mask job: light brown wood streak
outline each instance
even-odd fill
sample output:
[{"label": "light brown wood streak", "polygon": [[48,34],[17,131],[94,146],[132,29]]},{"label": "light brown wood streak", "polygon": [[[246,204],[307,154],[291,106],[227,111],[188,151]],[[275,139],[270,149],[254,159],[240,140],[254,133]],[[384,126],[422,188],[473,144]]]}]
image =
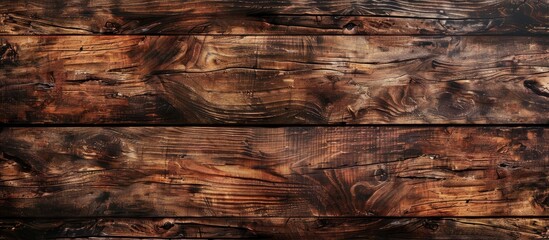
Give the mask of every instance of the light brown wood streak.
[{"label": "light brown wood streak", "polygon": [[63,128],[5,128],[0,134],[0,217],[74,217],[119,216],[134,217],[153,216],[271,216],[278,217],[349,216],[547,216],[549,209],[548,173],[549,159],[546,128],[498,127],[326,127],[252,128],[200,127],[156,127],[80,128],[67,127]]},{"label": "light brown wood streak", "polygon": [[368,218],[211,218],[134,218],[64,219],[0,219],[0,233],[6,238],[14,239],[76,237],[94,237],[109,238],[113,237],[176,238],[197,238],[202,239],[223,238],[288,239],[426,239],[481,239],[485,240],[526,239],[543,239],[549,236],[547,228],[549,220],[544,218],[483,218],[479,219],[457,218],[428,219],[422,218],[406,218],[390,219]]},{"label": "light brown wood streak", "polygon": [[489,123],[493,124],[518,123],[548,124],[549,96],[549,38],[538,37],[433,37],[296,36],[240,36],[236,37],[214,36],[53,36],[49,37],[4,37],[0,62],[0,121],[4,123],[170,123],[205,124],[211,123],[264,124],[352,123],[357,124],[380,123],[406,124],[413,123]]},{"label": "light brown wood streak", "polygon": [[186,34],[190,33],[225,34],[398,34],[549,34],[548,5],[547,1],[531,0],[518,1],[512,0],[450,1],[451,0],[397,1],[351,1],[347,0],[327,1],[295,0],[260,1],[252,0],[194,0],[190,1],[168,0],[52,0],[48,1],[36,0],[2,0],[0,4],[0,34],[86,34],[103,33],[126,34]]}]

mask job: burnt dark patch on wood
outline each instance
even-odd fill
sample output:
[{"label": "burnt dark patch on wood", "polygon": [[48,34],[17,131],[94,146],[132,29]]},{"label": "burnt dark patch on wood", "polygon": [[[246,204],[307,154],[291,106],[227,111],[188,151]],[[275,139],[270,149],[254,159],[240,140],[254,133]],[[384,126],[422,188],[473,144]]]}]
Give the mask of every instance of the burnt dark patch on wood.
[{"label": "burnt dark patch on wood", "polygon": [[549,98],[549,90],[545,87],[544,87],[536,81],[534,80],[525,80],[524,83],[524,87],[525,87],[530,90],[534,93],[541,96]]},{"label": "burnt dark patch on wood", "polygon": [[3,39],[0,39],[0,66],[5,65],[16,65],[17,63],[18,58],[18,54],[15,46],[14,46],[7,41]]},{"label": "burnt dark patch on wood", "polygon": [[11,155],[6,152],[2,152],[4,151],[0,152],[0,159],[1,159],[5,161],[12,161],[16,163],[20,166],[21,170],[25,172],[29,172],[33,170],[32,165],[27,161],[14,155]]},{"label": "burnt dark patch on wood", "polygon": [[541,194],[535,197],[535,199],[536,203],[545,208],[549,208],[549,196],[547,195]]},{"label": "burnt dark patch on wood", "polygon": [[417,41],[419,42],[414,42],[415,45],[419,47],[428,47],[436,45],[433,42],[429,41]]},{"label": "burnt dark patch on wood", "polygon": [[439,223],[436,221],[428,219],[429,220],[424,220],[423,224],[421,225],[424,227],[430,230],[431,231],[437,231],[439,228]]},{"label": "burnt dark patch on wood", "polygon": [[192,184],[188,189],[189,193],[193,194],[200,193],[202,190],[202,185],[198,184]]},{"label": "burnt dark patch on wood", "polygon": [[102,191],[96,199],[97,202],[99,203],[103,203],[109,200],[110,196],[110,192]]},{"label": "burnt dark patch on wood", "polygon": [[402,151],[402,156],[398,158],[400,159],[398,160],[403,160],[412,158],[416,158],[423,155],[423,151],[420,149],[415,149],[411,148],[413,149],[404,149],[406,150]]},{"label": "burnt dark patch on wood", "polygon": [[354,198],[358,203],[362,203],[363,205],[366,201],[367,202],[374,192],[374,191],[363,185],[356,185],[351,191],[352,195],[353,193]]},{"label": "burnt dark patch on wood", "polygon": [[[365,218],[317,217],[288,218],[280,217],[271,218],[259,217],[205,218],[200,219],[179,217],[171,219],[139,218],[98,218],[86,219],[82,218],[56,219],[4,219],[0,220],[1,225],[0,232],[7,237],[17,239],[32,237],[49,238],[82,237],[114,237],[122,235],[134,238],[149,238],[153,237],[176,238],[222,238],[226,237],[237,238],[259,238],[263,239],[278,238],[290,238],[297,237],[311,239],[357,238],[390,239],[473,239],[479,238],[486,239],[505,239],[510,236],[519,238],[531,236],[542,238],[546,232],[545,227],[547,220],[543,218],[512,218],[508,219],[488,218],[414,218],[386,219],[369,217]],[[167,222],[175,225],[168,229],[164,229],[163,224]],[[340,230],[345,227],[345,231]]]}]

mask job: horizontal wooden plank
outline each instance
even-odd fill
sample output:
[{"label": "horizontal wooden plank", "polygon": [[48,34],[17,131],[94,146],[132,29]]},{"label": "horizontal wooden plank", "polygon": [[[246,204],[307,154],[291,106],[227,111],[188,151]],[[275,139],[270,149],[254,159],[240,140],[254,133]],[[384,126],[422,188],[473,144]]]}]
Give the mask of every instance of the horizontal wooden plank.
[{"label": "horizontal wooden plank", "polygon": [[115,237],[148,238],[197,238],[202,239],[223,238],[300,239],[412,239],[476,239],[493,240],[542,239],[549,237],[548,227],[549,219],[545,218],[482,218],[478,219],[464,218],[331,218],[205,218],[118,218],[78,219],[0,219],[0,239],[40,239],[86,237],[95,237],[108,238]]},{"label": "horizontal wooden plank", "polygon": [[27,37],[3,37],[0,64],[0,123],[96,123],[273,124],[310,124],[341,123],[364,124],[482,123],[501,124],[530,123],[549,124],[549,44],[549,37],[441,37],[283,36],[73,36]]},{"label": "horizontal wooden plank", "polygon": [[5,0],[0,3],[0,34],[190,34],[370,34],[496,34],[549,34],[548,1],[530,0],[521,1],[509,0],[491,0],[469,1],[433,0],[411,1],[406,0],[388,1],[352,1],[348,0],[328,1],[293,0],[262,1],[248,0],[193,0],[189,1],[169,0],[96,0],[92,1],[69,0],[44,1],[40,0]]},{"label": "horizontal wooden plank", "polygon": [[295,217],[328,216],[545,216],[549,213],[549,150],[546,138],[549,128],[495,127],[313,127],[257,128],[195,127],[34,128],[4,128],[0,136],[0,217],[180,216],[268,216]]}]

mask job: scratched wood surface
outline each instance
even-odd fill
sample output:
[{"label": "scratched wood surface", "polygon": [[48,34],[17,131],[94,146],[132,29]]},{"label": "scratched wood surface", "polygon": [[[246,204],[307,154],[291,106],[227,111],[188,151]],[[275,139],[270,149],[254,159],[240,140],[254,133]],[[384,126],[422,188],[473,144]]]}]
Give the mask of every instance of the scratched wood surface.
[{"label": "scratched wood surface", "polygon": [[549,223],[549,219],[543,218],[526,219],[522,218],[399,218],[388,219],[376,218],[211,218],[108,218],[86,219],[79,218],[73,219],[0,219],[0,239],[61,238],[86,237],[114,238],[118,237],[135,238],[147,238],[156,237],[160,238],[219,239],[249,238],[264,239],[419,239],[478,239],[489,240],[514,239],[543,239],[549,237],[549,232],[546,227]]},{"label": "scratched wood surface", "polygon": [[0,34],[187,34],[284,34],[367,34],[402,35],[419,34],[423,35],[436,34],[450,35],[475,34],[540,34],[547,35],[549,31],[549,2],[542,0],[490,0],[468,1],[434,0],[410,1],[401,0],[391,1],[359,1],[345,0],[329,1],[295,0],[258,1],[254,0],[193,0],[189,1],[169,0],[36,0],[2,0],[0,4]]},{"label": "scratched wood surface", "polygon": [[326,124],[349,123],[353,124],[468,123],[515,124],[519,123],[544,124],[549,122],[549,37],[517,37],[457,36],[451,37],[321,36],[19,36],[15,37],[3,37],[0,62],[0,121],[4,123],[85,123],[89,124],[106,123],[251,124]]},{"label": "scratched wood surface", "polygon": [[[549,239],[549,148],[547,144],[549,113],[549,6],[548,0],[328,0],[1,0],[0,11],[0,239],[114,238],[207,239],[243,238],[272,239]],[[333,126],[345,124],[374,126]]]},{"label": "scratched wood surface", "polygon": [[187,217],[226,216],[297,217],[326,216],[440,217],[447,216],[546,216],[549,212],[549,192],[548,188],[549,150],[546,138],[549,130],[541,127],[326,127],[250,128],[202,127],[122,127],[108,128],[90,127],[34,128],[5,128],[0,134],[0,206],[0,217],[56,217],[147,216],[151,217],[174,216]]}]

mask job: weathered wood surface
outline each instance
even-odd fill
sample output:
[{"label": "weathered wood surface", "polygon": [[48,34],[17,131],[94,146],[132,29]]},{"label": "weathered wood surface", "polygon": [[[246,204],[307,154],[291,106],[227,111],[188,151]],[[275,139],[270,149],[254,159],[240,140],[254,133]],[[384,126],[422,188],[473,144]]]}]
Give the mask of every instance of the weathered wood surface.
[{"label": "weathered wood surface", "polygon": [[549,129],[538,127],[447,127],[330,127],[250,128],[194,127],[34,128],[4,128],[0,135],[0,217],[16,217],[179,216],[263,216],[286,217],[335,216],[547,216],[549,212],[549,151],[546,138]]},{"label": "weathered wood surface", "polygon": [[296,239],[426,239],[481,239],[485,240],[528,239],[544,239],[549,237],[549,218],[483,218],[477,219],[463,218],[356,218],[206,218],[137,218],[59,219],[0,219],[0,239],[44,239],[72,237],[94,237],[109,238],[114,237],[147,238],[193,238],[206,239],[219,238]]},{"label": "weathered wood surface", "polygon": [[474,123],[509,124],[526,123],[549,124],[549,37],[497,37],[464,36],[452,37],[281,36],[168,36],[22,36],[3,38],[0,63],[0,123],[97,123],[274,124],[347,123],[359,124],[378,123],[408,124],[413,123]]},{"label": "weathered wood surface", "polygon": [[437,0],[409,1],[402,0],[392,1],[352,1],[348,0],[328,1],[294,0],[261,1],[251,0],[194,0],[190,1],[170,0],[53,0],[49,1],[37,0],[2,0],[0,4],[0,34],[95,34],[99,33],[122,34],[297,34],[423,34],[549,34],[549,2],[542,0],[496,0],[465,1]]}]

